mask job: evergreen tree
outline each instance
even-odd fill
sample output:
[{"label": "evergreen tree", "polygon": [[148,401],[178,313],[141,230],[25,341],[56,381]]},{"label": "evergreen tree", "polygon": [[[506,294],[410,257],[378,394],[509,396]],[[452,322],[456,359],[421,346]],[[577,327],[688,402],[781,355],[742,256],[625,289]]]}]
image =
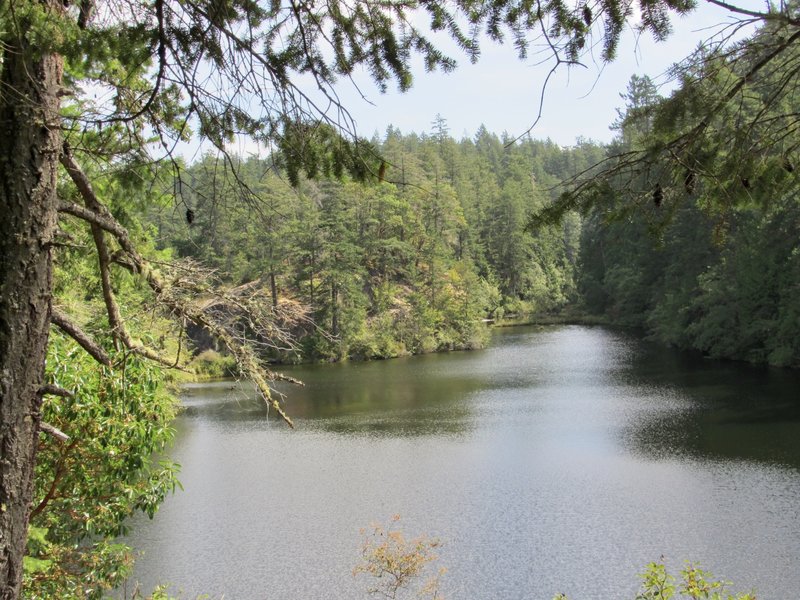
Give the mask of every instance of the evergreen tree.
[{"label": "evergreen tree", "polygon": [[[702,351],[707,355],[786,366],[799,363],[794,338],[800,331],[792,316],[796,314],[796,304],[789,299],[798,281],[793,258],[797,251],[797,192],[784,175],[775,170],[764,172],[757,181],[763,184],[731,197],[731,186],[744,187],[737,167],[725,167],[732,153],[715,147],[704,160],[716,164],[728,182],[714,188],[702,186],[691,169],[685,172],[681,187],[682,200],[666,183],[657,185],[646,197],[647,204],[632,209],[640,189],[653,183],[646,173],[632,179],[624,174],[609,180],[602,202],[593,208],[583,230],[581,286],[589,308],[607,314],[614,322],[640,327],[662,342]],[[674,99],[661,100],[653,96],[651,87],[637,77],[629,88],[628,105],[618,121],[619,139],[612,151],[636,152],[648,146],[663,126],[658,119]],[[764,108],[750,104],[747,109],[758,113]],[[781,119],[786,106],[775,106]],[[783,81],[778,77],[773,83],[779,91]],[[668,169],[661,169],[661,177],[668,177]],[[718,57],[707,57],[714,64]]]}]

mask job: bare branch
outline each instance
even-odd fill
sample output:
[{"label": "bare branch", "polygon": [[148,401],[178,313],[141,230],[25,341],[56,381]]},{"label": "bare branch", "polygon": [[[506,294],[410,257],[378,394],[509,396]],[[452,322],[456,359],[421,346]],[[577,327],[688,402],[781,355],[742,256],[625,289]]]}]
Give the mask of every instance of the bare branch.
[{"label": "bare branch", "polygon": [[790,17],[789,12],[776,11],[762,12],[742,8],[721,0],[705,0],[709,3],[720,7],[733,13],[751,17],[759,20],[768,21],[778,21],[787,23],[796,26],[800,25],[800,20]]},{"label": "bare branch", "polygon": [[45,422],[41,422],[39,425],[39,430],[52,436],[61,442],[67,442],[70,438],[69,436],[57,428]]},{"label": "bare branch", "polygon": [[98,362],[106,366],[111,366],[111,360],[102,347],[93,340],[74,323],[63,313],[54,307],[51,313],[51,322],[77,342],[84,350]]},{"label": "bare branch", "polygon": [[[155,294],[160,304],[176,315],[182,316],[203,327],[225,344],[243,371],[253,380],[265,402],[277,412],[286,423],[293,427],[293,423],[270,391],[270,383],[278,379],[297,381],[290,378],[281,376],[263,368],[248,341],[238,339],[231,326],[219,317],[215,317],[208,308],[218,302],[234,307],[242,314],[254,316],[259,327],[266,336],[278,341],[288,342],[288,337],[274,322],[272,313],[266,314],[258,309],[257,303],[230,293],[215,293],[198,283],[196,269],[191,277],[179,277],[168,283],[160,276],[136,250],[127,231],[108,211],[95,194],[90,182],[72,155],[69,146],[65,143],[61,161],[84,199],[86,207],[64,202],[59,207],[60,211],[81,218],[90,224],[97,248],[103,294],[112,331],[122,344],[133,352],[172,368],[178,363],[166,359],[132,339],[127,331],[111,286],[109,269],[112,262],[116,262],[141,275]],[[124,261],[110,253],[103,237],[104,232],[112,234],[127,255],[130,261]],[[212,293],[212,301],[199,305],[195,300],[200,292]]]},{"label": "bare branch", "polygon": [[42,386],[39,390],[39,394],[42,396],[47,395],[53,395],[63,397],[72,397],[75,395],[70,391],[53,384],[47,384]]},{"label": "bare branch", "polygon": [[[143,260],[130,239],[126,229],[109,213],[104,210],[100,212],[69,202],[61,202],[58,208],[59,212],[61,212],[75,216],[112,234],[125,252],[133,259],[136,264],[140,266]],[[113,263],[116,256],[110,257]]]},{"label": "bare branch", "polygon": [[[61,157],[61,161],[81,194],[86,204],[87,212],[81,211],[82,217],[89,221],[97,252],[101,281],[101,288],[112,335],[131,351],[153,361],[172,368],[177,368],[177,361],[168,360],[155,351],[132,339],[126,327],[113,290],[110,277],[111,256],[104,238],[105,228],[97,221],[102,221],[115,235],[134,261],[135,267],[140,268],[143,264],[143,260],[133,246],[125,229],[114,219],[97,198],[88,178],[74,159],[69,146],[65,141]],[[90,218],[92,213],[105,217],[100,219]],[[69,208],[76,212],[74,206],[70,205]]]}]

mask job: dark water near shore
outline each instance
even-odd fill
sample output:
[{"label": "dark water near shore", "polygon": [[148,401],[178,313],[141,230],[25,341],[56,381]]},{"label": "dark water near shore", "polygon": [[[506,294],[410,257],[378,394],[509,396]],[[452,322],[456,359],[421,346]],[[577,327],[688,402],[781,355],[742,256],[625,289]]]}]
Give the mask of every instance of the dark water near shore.
[{"label": "dark water near shore", "polygon": [[359,558],[360,529],[399,512],[406,534],[428,533],[443,540],[439,563],[448,568],[442,588],[447,599],[549,599],[562,591],[572,600],[634,598],[643,565],[662,556],[677,570],[691,559],[745,591],[756,587],[759,599],[790,600],[800,599],[800,377],[796,373],[697,359],[601,328],[565,327],[498,329],[488,350],[370,362],[294,368],[290,374],[307,382],[305,388],[285,388],[287,409],[298,425],[296,432],[273,420],[247,386],[222,383],[187,386],[173,457],[182,464],[183,491],[168,500],[153,521],[138,520],[129,543],[142,552],[134,574],[146,590],[161,581],[190,599],[202,593],[227,600],[365,598],[365,582],[350,575]]}]

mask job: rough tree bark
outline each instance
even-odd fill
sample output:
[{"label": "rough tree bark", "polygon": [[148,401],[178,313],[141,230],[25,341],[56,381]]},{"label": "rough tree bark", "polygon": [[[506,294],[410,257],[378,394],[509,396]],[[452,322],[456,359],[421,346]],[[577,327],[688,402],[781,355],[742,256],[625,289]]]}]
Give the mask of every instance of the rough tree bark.
[{"label": "rough tree bark", "polygon": [[[16,22],[8,31],[0,32],[0,41],[3,45],[0,67],[0,600],[17,599],[20,595],[22,566],[33,487],[34,466],[38,441],[45,358],[50,320],[52,267],[49,247],[56,230],[57,216],[56,182],[59,152],[59,94],[63,65],[61,56],[31,48],[24,36],[26,23]],[[61,11],[64,5],[52,0],[40,0],[44,10]]]}]

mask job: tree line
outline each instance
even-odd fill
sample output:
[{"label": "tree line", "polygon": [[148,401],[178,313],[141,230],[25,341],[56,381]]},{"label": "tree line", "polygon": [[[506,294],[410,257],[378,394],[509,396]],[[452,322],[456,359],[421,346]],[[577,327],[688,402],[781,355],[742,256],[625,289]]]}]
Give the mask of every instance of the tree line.
[{"label": "tree line", "polygon": [[293,348],[270,353],[272,360],[338,360],[346,358],[385,358],[405,354],[480,347],[487,341],[487,322],[507,317],[556,312],[578,299],[576,281],[581,223],[577,215],[534,230],[527,227],[529,215],[549,203],[554,185],[569,174],[587,168],[603,155],[601,146],[587,142],[568,149],[548,141],[524,140],[513,143],[481,128],[474,137],[456,140],[448,134],[445,118],[438,116],[430,133],[405,135],[390,126],[383,138],[374,137],[370,146],[379,158],[369,182],[333,177],[302,178],[292,186],[279,157],[221,160],[211,153],[187,168],[180,178],[182,208],[150,213],[162,246],[213,268],[226,285],[235,286],[256,282],[270,293],[272,305],[301,305],[309,318],[296,326]]},{"label": "tree line", "polygon": [[[269,356],[279,361],[385,358],[404,354],[479,347],[486,342],[487,322],[516,318],[597,316],[607,323],[634,328],[663,343],[716,357],[780,366],[800,365],[800,298],[795,291],[800,280],[800,223],[789,154],[780,155],[779,175],[763,175],[747,188],[733,175],[747,198],[727,202],[724,187],[701,187],[691,174],[682,173],[682,198],[640,180],[638,189],[622,176],[610,182],[601,201],[549,221],[537,217],[559,202],[562,182],[640,146],[659,133],[655,113],[669,103],[647,76],[634,76],[623,95],[613,143],[604,146],[587,141],[568,147],[529,138],[514,141],[481,128],[473,137],[457,140],[448,134],[446,119],[438,115],[427,134],[404,134],[391,127],[369,147],[380,159],[367,183],[328,177],[289,182],[278,158],[222,160],[209,154],[188,168],[183,176],[181,199],[193,222],[174,209],[151,214],[161,245],[213,267],[228,286],[261,281],[274,303],[289,302],[304,306],[309,320],[295,329],[298,344]],[[242,199],[242,182],[249,193]]]},{"label": "tree line", "polygon": [[[800,277],[800,207],[782,153],[779,178],[753,178],[746,201],[720,208],[717,188],[682,180],[682,197],[644,181],[636,188],[624,176],[609,180],[602,201],[549,222],[540,216],[562,200],[562,182],[645,144],[658,130],[657,115],[667,101],[646,76],[631,78],[610,145],[581,141],[571,148],[532,138],[514,140],[480,129],[474,136],[458,140],[449,135],[445,118],[437,117],[428,133],[406,135],[393,128],[369,141],[363,181],[321,163],[311,178],[306,165],[291,175],[280,152],[266,158],[241,158],[210,153],[171,176],[150,177],[146,166],[93,173],[94,193],[103,196],[127,233],[109,248],[109,259],[126,264],[120,252],[129,237],[149,259],[116,270],[106,283],[90,251],[95,233],[77,216],[62,221],[62,244],[57,248],[54,278],[54,318],[77,334],[54,331],[48,350],[47,379],[56,395],[44,407],[42,418],[54,434],[41,439],[25,569],[27,597],[98,597],[125,580],[132,563],[130,550],[115,542],[133,511],[152,512],[176,486],[177,465],[151,458],[170,442],[175,405],[167,391],[168,366],[181,366],[207,342],[202,334],[158,309],[165,301],[181,307],[216,334],[253,348],[257,359],[284,361],[386,358],[403,354],[478,347],[487,341],[487,320],[596,315],[607,322],[636,329],[664,343],[718,357],[795,367],[800,361],[800,300],[796,292]],[[110,292],[133,347],[113,340],[106,328]],[[135,344],[143,344],[153,355],[142,355]]]}]

